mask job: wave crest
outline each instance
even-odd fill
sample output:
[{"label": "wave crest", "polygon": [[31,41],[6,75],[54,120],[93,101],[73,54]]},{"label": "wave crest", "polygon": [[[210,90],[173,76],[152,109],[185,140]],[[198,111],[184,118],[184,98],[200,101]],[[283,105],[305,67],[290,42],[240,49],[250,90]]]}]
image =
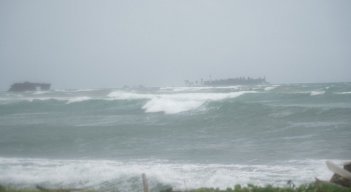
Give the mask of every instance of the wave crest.
[{"label": "wave crest", "polygon": [[248,93],[254,93],[254,91],[244,91],[224,93],[188,93],[166,94],[151,94],[133,93],[127,92],[115,91],[108,94],[108,98],[109,97],[116,100],[126,100],[145,99],[149,99],[146,103],[142,108],[147,112],[162,112],[166,114],[174,114],[187,111],[193,110],[198,108],[206,102],[212,101],[216,101],[230,98],[234,98],[242,95]]},{"label": "wave crest", "polygon": [[153,98],[144,105],[143,108],[146,112],[163,112],[166,114],[174,114],[187,111],[193,110],[198,108],[206,102],[223,100],[225,99],[234,98],[242,95],[248,93],[253,93],[253,91],[240,91],[242,92],[219,93],[185,93],[181,94],[163,95],[158,96]]},{"label": "wave crest", "polygon": [[310,94],[311,96],[324,95],[325,93],[325,91],[311,91]]},{"label": "wave crest", "polygon": [[247,184],[253,182],[259,185],[273,184],[274,185],[285,185],[287,180],[292,180],[297,184],[313,181],[313,177],[328,178],[331,174],[325,167],[324,160],[293,160],[281,162],[277,164],[194,164],[175,163],[157,160],[153,161],[138,161],[128,162],[100,160],[58,160],[36,159],[8,158],[0,158],[0,181],[5,184],[21,186],[34,186],[38,184],[49,187],[60,188],[103,188],[116,187],[120,191],[141,191],[141,173],[146,173],[149,179],[151,188],[155,188],[160,183],[173,186],[177,189],[190,189],[202,187],[214,187],[223,188],[230,187],[236,184]]},{"label": "wave crest", "polygon": [[69,98],[67,102],[65,103],[69,104],[79,102],[88,101],[86,100],[91,100],[92,98],[91,97],[83,96],[81,97],[77,97]]}]

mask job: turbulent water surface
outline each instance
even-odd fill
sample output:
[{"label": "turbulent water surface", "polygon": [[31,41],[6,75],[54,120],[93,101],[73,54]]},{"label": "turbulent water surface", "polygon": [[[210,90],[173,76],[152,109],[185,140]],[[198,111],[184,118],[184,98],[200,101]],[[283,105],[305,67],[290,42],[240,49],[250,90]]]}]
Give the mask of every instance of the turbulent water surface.
[{"label": "turbulent water surface", "polygon": [[0,92],[0,183],[22,187],[40,185],[51,187],[95,188],[120,191],[141,191],[141,174],[146,173],[150,181],[150,186],[154,190],[167,186],[182,189],[201,187],[216,187],[223,188],[246,183],[284,185],[290,180],[297,184],[313,181],[315,177],[328,178],[331,174],[323,164],[327,158],[339,163],[351,158],[351,83],[337,83],[333,84],[313,84],[213,87],[169,87],[137,90],[127,89],[73,90],[56,90],[45,92],[32,92],[20,93]]}]

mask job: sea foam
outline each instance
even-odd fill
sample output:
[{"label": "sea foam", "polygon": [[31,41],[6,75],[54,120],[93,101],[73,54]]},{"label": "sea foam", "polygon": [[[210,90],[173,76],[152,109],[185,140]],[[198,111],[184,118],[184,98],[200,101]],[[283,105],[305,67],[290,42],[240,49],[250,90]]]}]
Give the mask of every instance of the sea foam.
[{"label": "sea foam", "polygon": [[86,101],[91,99],[91,97],[83,96],[79,97],[76,97],[68,98],[66,103],[69,104],[73,103]]},{"label": "sea foam", "polygon": [[280,86],[278,85],[272,85],[274,86],[265,87],[264,90],[266,91],[270,91],[275,89]]},{"label": "sea foam", "polygon": [[107,95],[113,99],[122,100],[148,99],[148,100],[142,108],[147,112],[162,112],[166,114],[174,114],[187,111],[193,110],[198,108],[206,102],[224,100],[222,99],[234,98],[242,95],[248,93],[256,93],[253,91],[243,91],[224,93],[186,93],[164,94],[152,94],[132,93],[128,92],[115,91]]},{"label": "sea foam", "polygon": [[132,100],[147,99],[151,99],[156,95],[152,94],[136,93],[132,92],[118,91],[113,91],[107,95],[110,99],[117,100]]},{"label": "sea foam", "polygon": [[351,91],[347,91],[349,92],[337,92],[334,94],[343,95],[351,94]]},{"label": "sea foam", "polygon": [[203,164],[175,163],[164,161],[133,161],[126,162],[102,160],[59,160],[37,159],[5,158],[0,158],[0,183],[24,187],[28,187],[37,185],[41,185],[45,187],[61,188],[116,188],[120,191],[141,191],[141,181],[140,177],[143,172],[148,176],[151,189],[161,184],[184,190],[203,187],[216,187],[221,188],[232,187],[236,184],[246,184],[253,183],[257,185],[264,185],[271,184],[279,186],[284,186],[288,180],[292,180],[296,184],[300,184],[313,181],[315,177],[322,179],[328,179],[331,175],[324,164],[324,160],[291,160],[268,165],[266,164]]},{"label": "sea foam", "polygon": [[206,102],[224,100],[222,99],[234,98],[242,95],[248,93],[254,93],[251,91],[244,91],[240,92],[220,93],[187,93],[179,94],[165,95],[161,95],[152,99],[145,104],[142,108],[147,112],[163,112],[167,114],[173,114],[187,111],[196,109],[202,105]]},{"label": "sea foam", "polygon": [[312,96],[322,95],[325,94],[325,91],[311,91],[310,94]]}]

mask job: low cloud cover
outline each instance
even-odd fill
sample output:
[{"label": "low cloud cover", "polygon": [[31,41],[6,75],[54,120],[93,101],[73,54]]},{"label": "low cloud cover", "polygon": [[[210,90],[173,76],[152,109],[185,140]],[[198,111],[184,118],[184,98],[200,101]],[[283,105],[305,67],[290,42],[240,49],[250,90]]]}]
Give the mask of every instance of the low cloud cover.
[{"label": "low cloud cover", "polygon": [[125,85],[142,85],[151,86],[182,85],[184,80],[196,80],[202,78],[224,78],[242,76],[261,77],[266,76],[268,81],[276,83],[323,82],[350,81],[351,61],[351,1],[347,0],[293,0],[284,1],[276,0],[259,1],[205,0],[163,0],[141,1],[134,0],[122,1],[65,0],[59,1],[34,0],[30,1],[20,0],[0,0],[0,89],[6,90],[12,82],[25,81],[51,82],[56,88],[90,88],[119,87]]}]

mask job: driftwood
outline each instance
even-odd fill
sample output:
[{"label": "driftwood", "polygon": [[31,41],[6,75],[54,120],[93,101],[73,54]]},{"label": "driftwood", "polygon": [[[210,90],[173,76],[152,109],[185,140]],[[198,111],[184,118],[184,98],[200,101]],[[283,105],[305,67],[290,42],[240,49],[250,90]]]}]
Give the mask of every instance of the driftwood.
[{"label": "driftwood", "polygon": [[82,191],[86,189],[69,188],[65,189],[51,189],[43,187],[39,185],[36,185],[36,187],[39,191],[44,192],[71,192]]},{"label": "driftwood", "polygon": [[146,176],[143,172],[142,176],[143,186],[143,191],[145,192],[149,192],[148,181]]}]

